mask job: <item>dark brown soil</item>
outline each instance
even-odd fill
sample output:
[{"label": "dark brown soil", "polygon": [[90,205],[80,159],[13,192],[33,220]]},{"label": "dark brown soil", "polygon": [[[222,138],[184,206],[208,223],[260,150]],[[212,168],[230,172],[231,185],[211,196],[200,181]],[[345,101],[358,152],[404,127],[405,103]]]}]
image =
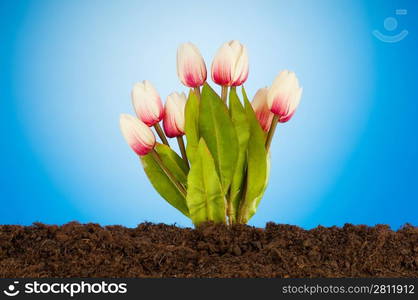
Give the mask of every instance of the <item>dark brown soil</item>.
[{"label": "dark brown soil", "polygon": [[198,229],[181,228],[160,224],[144,223],[133,229],[117,226],[102,227],[95,224],[84,225],[74,222],[61,226],[49,226],[37,223],[30,227],[5,225],[0,227],[0,277],[418,277],[418,227],[407,225],[395,232],[385,225],[380,225],[373,227],[346,225],[342,228],[334,227],[328,228],[320,227],[307,231],[295,226],[268,223],[265,229],[242,226],[227,227],[208,224]]}]

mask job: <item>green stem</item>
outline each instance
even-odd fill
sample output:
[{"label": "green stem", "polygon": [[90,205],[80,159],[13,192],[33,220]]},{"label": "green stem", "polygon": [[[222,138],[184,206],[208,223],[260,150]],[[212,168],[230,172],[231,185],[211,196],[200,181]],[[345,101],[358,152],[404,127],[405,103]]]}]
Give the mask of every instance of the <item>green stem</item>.
[{"label": "green stem", "polygon": [[239,210],[238,211],[238,215],[237,220],[238,218],[238,223],[243,224],[247,223],[244,217],[246,214],[247,206],[245,202],[246,195],[247,191],[247,183],[248,173],[246,168],[244,175],[243,182],[243,189],[242,198],[240,202]]},{"label": "green stem", "polygon": [[234,214],[232,202],[231,195],[231,191],[229,188],[228,191],[226,194],[227,209],[226,212],[228,219],[228,224],[231,225],[233,224],[234,220]]},{"label": "green stem", "polygon": [[168,140],[167,139],[160,125],[158,124],[160,123],[156,123],[154,126],[155,129],[162,142],[166,145],[169,146]]},{"label": "green stem", "polygon": [[177,136],[177,140],[181,153],[183,159],[188,167],[190,167],[189,164],[188,160],[185,146],[183,138],[183,136]]},{"label": "green stem", "polygon": [[[230,94],[232,91],[236,92],[236,86],[231,86],[230,89]],[[231,102],[230,96],[229,98],[229,102]]]},{"label": "green stem", "polygon": [[196,87],[193,89],[198,99],[200,100],[201,96],[200,89],[200,87]]},{"label": "green stem", "polygon": [[[229,225],[233,225],[234,222],[236,222],[234,214],[235,214],[233,205],[231,197],[231,191],[229,188],[227,195],[227,211],[228,221]],[[226,94],[221,97],[225,97],[224,102],[227,103],[227,87],[222,87],[222,93],[224,93]],[[231,86],[230,91],[236,91],[236,87],[235,86]],[[231,101],[230,97],[229,100],[230,101]]]},{"label": "green stem", "polygon": [[159,155],[155,150],[154,148],[150,153],[154,159],[176,187],[181,194],[186,198],[187,192],[185,188],[180,184],[174,176],[168,169],[164,164]]},{"label": "green stem", "polygon": [[228,86],[222,86],[221,94],[221,98],[224,102],[225,104],[227,100],[227,98]]},{"label": "green stem", "polygon": [[273,117],[269,132],[268,133],[265,146],[266,146],[266,150],[268,151],[271,145],[272,139],[277,126],[279,117],[278,115],[274,115],[274,117]]}]

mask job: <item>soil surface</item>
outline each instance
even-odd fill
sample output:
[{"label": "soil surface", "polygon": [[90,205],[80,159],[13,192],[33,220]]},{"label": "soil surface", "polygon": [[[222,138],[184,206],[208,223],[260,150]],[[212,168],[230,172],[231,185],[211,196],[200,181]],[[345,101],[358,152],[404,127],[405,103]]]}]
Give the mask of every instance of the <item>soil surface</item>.
[{"label": "soil surface", "polygon": [[84,225],[74,222],[61,226],[49,226],[37,223],[29,227],[8,225],[0,226],[0,277],[259,277],[418,277],[418,227],[407,225],[397,231],[392,231],[388,226],[380,225],[374,227],[346,225],[342,228],[334,227],[320,227],[310,230],[304,230],[295,226],[267,223],[265,230],[242,225],[231,227],[207,224],[197,229],[183,228],[161,224],[144,223],[135,228],[127,228],[120,226],[108,226],[104,227],[94,224]]}]

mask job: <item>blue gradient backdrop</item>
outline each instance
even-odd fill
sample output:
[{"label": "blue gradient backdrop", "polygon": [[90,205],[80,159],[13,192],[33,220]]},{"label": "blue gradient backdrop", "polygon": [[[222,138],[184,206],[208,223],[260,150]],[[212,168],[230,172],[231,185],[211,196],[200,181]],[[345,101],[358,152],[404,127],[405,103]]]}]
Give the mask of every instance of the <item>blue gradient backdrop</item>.
[{"label": "blue gradient backdrop", "polygon": [[[145,177],[137,158],[124,142],[118,128],[119,113],[131,111],[130,90],[134,82],[145,79],[152,81],[164,97],[173,90],[186,90],[177,80],[175,65],[176,48],[182,42],[191,41],[199,46],[209,65],[220,43],[237,38],[248,46],[251,64],[250,76],[246,86],[251,96],[258,88],[269,84],[282,68],[295,70],[305,90],[300,108],[289,123],[280,126],[272,146],[272,167],[270,185],[256,215],[250,223],[261,227],[268,221],[294,224],[305,227],[341,225],[347,222],[366,224],[386,223],[396,228],[407,222],[418,225],[418,70],[418,5],[416,1],[227,1],[145,1],[45,1],[0,1],[0,120],[1,136],[0,159],[0,223],[30,224],[35,221],[60,224],[73,220],[132,226],[144,221],[161,222],[190,226],[190,222],[158,196]],[[385,34],[395,34],[405,29],[410,33],[403,41],[393,44],[383,43],[371,34],[376,28]],[[398,20],[398,27],[391,33],[384,28],[383,21],[391,16]],[[396,16],[395,9],[408,9],[408,15]]]}]

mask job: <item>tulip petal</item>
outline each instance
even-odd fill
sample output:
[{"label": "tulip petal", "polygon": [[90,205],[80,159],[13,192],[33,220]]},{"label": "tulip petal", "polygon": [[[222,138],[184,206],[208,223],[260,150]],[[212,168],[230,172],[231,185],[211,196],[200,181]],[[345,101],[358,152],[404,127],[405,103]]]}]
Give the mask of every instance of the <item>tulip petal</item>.
[{"label": "tulip petal", "polygon": [[165,108],[165,112],[163,120],[163,125],[165,133],[169,137],[175,137],[180,136],[184,134],[184,126],[185,120],[184,122],[185,116],[184,117],[185,106],[187,101],[185,93],[180,94],[175,92],[169,95],[166,102]]},{"label": "tulip petal", "polygon": [[219,49],[216,55],[212,65],[212,80],[216,83],[222,86],[229,86],[231,83],[232,70],[234,62],[234,57],[233,52],[230,46],[226,43]]},{"label": "tulip petal", "polygon": [[147,154],[154,148],[155,144],[155,137],[150,128],[145,124],[143,122],[132,116],[127,114],[122,114],[120,117],[120,127],[123,135],[125,139],[130,146],[137,154],[142,156]]},{"label": "tulip petal", "polygon": [[246,47],[242,45],[240,48],[240,51],[235,65],[233,77],[232,75],[232,84],[233,86],[237,86],[241,85],[247,80],[249,71],[248,55]]},{"label": "tulip petal", "polygon": [[216,83],[222,86],[236,86],[241,85],[245,82],[248,77],[248,71],[249,67],[248,60],[248,56],[246,47],[236,40],[231,41],[223,44],[215,56],[214,60],[212,64],[212,80]]},{"label": "tulip petal", "polygon": [[186,43],[179,46],[177,53],[177,73],[180,80],[185,86],[192,87],[198,87],[202,85],[206,80],[207,76],[207,72],[205,63],[201,54],[199,50],[196,46],[191,43]]},{"label": "tulip petal", "polygon": [[300,101],[302,90],[299,86],[299,82],[294,72],[291,72],[287,70],[283,70],[274,80],[272,85],[269,90],[267,98],[267,102],[270,109],[272,113],[279,116],[279,122],[287,122],[293,115]]},{"label": "tulip petal", "polygon": [[154,87],[149,81],[145,80],[146,81],[140,82],[135,84],[132,91],[132,102],[137,115],[143,122],[149,126],[152,126],[160,121],[163,117],[164,111],[161,99],[157,91]]},{"label": "tulip petal", "polygon": [[267,99],[268,92],[268,88],[262,88],[257,91],[257,92],[251,104],[253,108],[257,118],[258,119],[260,124],[264,131],[269,131],[274,114],[271,112],[268,106]]}]

